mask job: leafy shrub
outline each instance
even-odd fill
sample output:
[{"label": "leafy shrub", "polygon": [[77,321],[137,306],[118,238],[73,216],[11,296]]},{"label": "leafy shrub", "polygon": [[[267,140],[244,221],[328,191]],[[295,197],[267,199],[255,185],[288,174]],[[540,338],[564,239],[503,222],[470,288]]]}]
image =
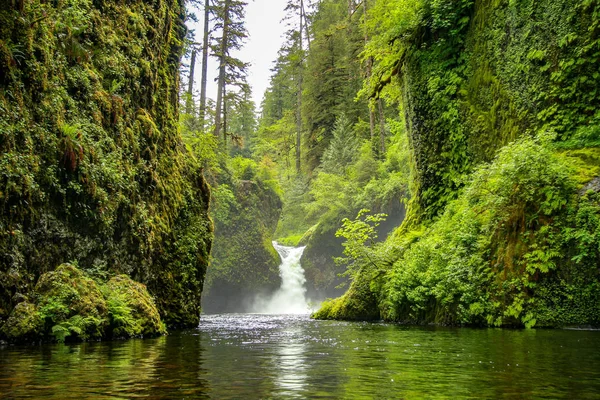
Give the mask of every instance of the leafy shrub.
[{"label": "leafy shrub", "polygon": [[[388,251],[388,255],[396,256],[393,266],[383,279],[375,279],[368,272],[359,274],[357,280],[370,280],[371,293],[377,297],[379,309],[384,319],[414,323],[464,324],[506,326],[560,326],[570,324],[600,324],[600,272],[597,267],[600,260],[600,211],[599,194],[592,190],[579,197],[576,191],[581,187],[574,178],[579,173],[571,165],[571,160],[530,138],[518,140],[502,149],[493,162],[477,169],[456,201],[450,202],[443,215],[425,230],[414,234],[410,231],[393,236],[379,252]],[[356,304],[348,309],[348,301],[356,301],[358,297],[349,294],[325,305],[322,313],[345,319],[345,310],[356,310]],[[366,307],[366,315],[375,311]]]},{"label": "leafy shrub", "polygon": [[336,237],[343,237],[345,240],[343,244],[344,249],[343,253],[345,257],[339,257],[335,258],[336,265],[346,265],[346,271],[343,275],[348,276],[353,282],[361,274],[366,275],[365,269],[375,273],[380,271],[382,267],[381,253],[376,242],[378,236],[376,229],[387,216],[384,214],[369,215],[370,210],[362,209],[359,212],[355,220],[343,219],[342,226],[336,233]]}]

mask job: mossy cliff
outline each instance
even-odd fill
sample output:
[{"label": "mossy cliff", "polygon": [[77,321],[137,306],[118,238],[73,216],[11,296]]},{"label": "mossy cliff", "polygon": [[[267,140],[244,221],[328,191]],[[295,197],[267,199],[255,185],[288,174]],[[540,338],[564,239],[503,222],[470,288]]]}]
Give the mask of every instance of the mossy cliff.
[{"label": "mossy cliff", "polygon": [[200,296],[211,244],[212,227],[207,214],[209,192],[199,167],[187,157],[177,129],[178,107],[178,69],[185,32],[183,3],[177,0],[130,1],[94,0],[58,0],[53,2],[12,0],[3,2],[0,12],[0,317],[3,321],[20,301],[31,294],[41,276],[52,271],[64,262],[77,262],[80,269],[95,279],[104,279],[123,274],[147,285],[167,325],[193,326],[199,322]]},{"label": "mossy cliff", "polygon": [[552,132],[558,141],[566,141],[575,137],[598,138],[600,122],[600,82],[599,61],[600,2],[593,0],[545,0],[539,1],[479,0],[423,1],[415,24],[399,42],[396,68],[402,93],[406,123],[414,157],[415,184],[413,213],[428,219],[439,215],[448,201],[456,198],[464,176],[480,163],[491,161],[499,148],[524,135],[534,135],[541,132]]},{"label": "mossy cliff", "polygon": [[412,197],[406,223],[378,250],[385,262],[375,268],[365,266],[344,297],[326,303],[316,316],[322,318],[383,319],[414,323],[466,324],[504,326],[527,326],[600,325],[600,202],[598,196],[600,125],[600,51],[600,2],[593,0],[553,0],[531,1],[488,0],[398,1],[381,2],[381,7],[397,8],[384,35],[392,56],[371,88],[376,91],[387,83],[400,89],[413,160]]},{"label": "mossy cliff", "polygon": [[214,198],[211,207],[211,215],[215,222],[215,231],[214,250],[211,256],[211,261],[206,277],[205,291],[203,295],[203,310],[210,313],[219,312],[246,312],[252,310],[252,301],[258,294],[270,294],[280,287],[281,281],[279,270],[280,258],[272,243],[273,237],[281,211],[282,203],[276,191],[257,175],[255,162],[239,157],[232,160],[233,167],[219,177],[219,183],[214,185]]}]

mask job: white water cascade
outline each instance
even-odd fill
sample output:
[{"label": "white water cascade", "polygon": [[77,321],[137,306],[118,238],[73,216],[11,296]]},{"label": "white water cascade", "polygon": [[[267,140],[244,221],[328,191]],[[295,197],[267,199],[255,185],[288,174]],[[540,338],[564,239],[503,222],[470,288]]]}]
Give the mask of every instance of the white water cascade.
[{"label": "white water cascade", "polygon": [[305,314],[311,312],[306,297],[306,290],[305,286],[306,280],[303,269],[300,263],[300,259],[304,251],[305,247],[298,248],[283,246],[273,241],[273,245],[281,257],[282,261],[279,267],[282,283],[280,288],[271,296],[266,298],[258,295],[253,304],[253,310],[256,313],[273,314]]}]

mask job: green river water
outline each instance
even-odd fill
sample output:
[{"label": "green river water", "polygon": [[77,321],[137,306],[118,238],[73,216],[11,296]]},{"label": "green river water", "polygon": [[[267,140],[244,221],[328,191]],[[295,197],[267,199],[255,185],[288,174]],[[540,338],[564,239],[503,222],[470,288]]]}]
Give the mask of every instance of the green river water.
[{"label": "green river water", "polygon": [[305,316],[275,316],[251,314],[205,315],[198,329],[173,333],[162,338],[60,345],[0,346],[0,398],[105,399],[286,398],[443,398],[529,399],[536,398],[600,399],[600,331],[572,330],[522,330],[409,327],[390,324],[314,321]]}]

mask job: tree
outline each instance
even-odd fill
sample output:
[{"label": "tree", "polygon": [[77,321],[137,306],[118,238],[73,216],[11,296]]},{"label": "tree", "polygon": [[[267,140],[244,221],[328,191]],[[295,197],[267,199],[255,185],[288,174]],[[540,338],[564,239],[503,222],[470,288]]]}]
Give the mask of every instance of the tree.
[{"label": "tree", "polygon": [[252,99],[252,94],[249,84],[239,93],[233,92],[228,93],[229,98],[225,103],[227,107],[225,115],[227,121],[224,125],[224,130],[230,137],[233,144],[232,154],[240,154],[245,157],[251,158],[252,154],[250,150],[250,143],[254,136],[257,126],[255,109],[255,105]]},{"label": "tree", "polygon": [[[247,84],[245,79],[247,72],[248,64],[230,55],[233,50],[238,50],[243,46],[243,42],[247,35],[244,23],[246,2],[237,0],[217,0],[212,10],[215,21],[215,28],[221,30],[221,38],[215,43],[212,46],[214,56],[219,60],[219,75],[217,79],[217,94],[214,135],[220,137],[226,115],[223,115],[227,108],[224,103],[227,99],[226,91],[228,86],[235,86],[242,87]],[[224,131],[224,138],[226,141],[226,125]]]},{"label": "tree", "polygon": [[321,168],[326,172],[340,175],[344,173],[344,169],[356,159],[360,143],[357,139],[352,129],[350,122],[344,113],[336,121],[332,139],[328,147],[323,154]]},{"label": "tree", "polygon": [[304,0],[289,0],[284,11],[288,13],[286,17],[288,21],[297,19],[297,25],[290,23],[291,28],[287,31],[288,45],[290,49],[290,53],[296,62],[295,68],[297,85],[296,122],[296,139],[295,158],[296,172],[299,176],[301,172],[301,151],[303,124],[302,119],[303,78],[305,57],[304,48],[304,32],[306,29],[307,35],[307,40],[309,40],[308,31],[308,24],[305,13]]},{"label": "tree", "polygon": [[365,100],[355,101],[356,94],[362,86],[364,77],[359,60],[359,55],[364,47],[364,35],[354,27],[349,17],[349,3],[345,0],[334,0],[320,3],[311,19],[314,36],[307,59],[304,93],[304,117],[308,124],[306,128],[306,142],[305,160],[307,169],[311,171],[318,167],[322,156],[331,139],[337,117],[344,112],[353,125],[367,116],[367,106]]},{"label": "tree", "polygon": [[200,99],[199,118],[203,127],[205,123],[206,113],[206,91],[207,85],[208,63],[208,56],[210,33],[209,27],[210,13],[210,0],[205,0],[204,9],[204,26],[203,33],[202,56],[202,66],[201,89]]},{"label": "tree", "polygon": [[193,112],[194,105],[193,100],[193,94],[194,78],[196,59],[196,51],[195,47],[192,47],[191,59],[190,64],[190,71],[188,85],[186,103],[186,114],[191,115]]}]

